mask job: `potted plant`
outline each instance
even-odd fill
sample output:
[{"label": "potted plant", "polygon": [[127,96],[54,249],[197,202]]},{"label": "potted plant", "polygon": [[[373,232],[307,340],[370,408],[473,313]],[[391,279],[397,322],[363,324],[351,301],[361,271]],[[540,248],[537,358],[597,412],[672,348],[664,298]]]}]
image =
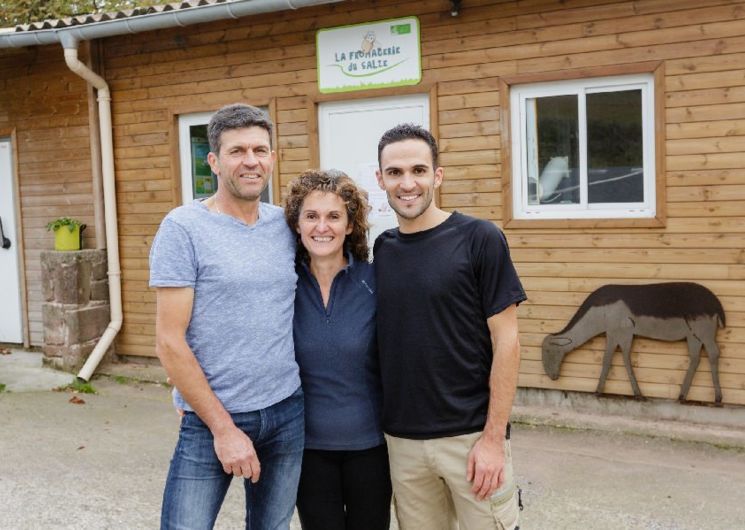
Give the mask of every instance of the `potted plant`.
[{"label": "potted plant", "polygon": [[74,250],[78,250],[82,248],[82,233],[86,226],[85,224],[75,219],[68,217],[63,217],[49,222],[46,227],[48,231],[53,231],[55,235],[55,250],[61,251]]}]

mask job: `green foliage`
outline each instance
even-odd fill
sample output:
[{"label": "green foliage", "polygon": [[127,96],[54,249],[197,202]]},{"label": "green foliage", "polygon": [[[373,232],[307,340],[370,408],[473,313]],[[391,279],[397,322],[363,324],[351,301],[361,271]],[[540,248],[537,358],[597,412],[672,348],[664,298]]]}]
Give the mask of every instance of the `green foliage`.
[{"label": "green foliage", "polygon": [[69,391],[77,393],[88,394],[96,394],[97,392],[93,385],[89,383],[76,378],[74,381],[67,385],[58,388],[55,390],[62,391]]},{"label": "green foliage", "polygon": [[162,0],[21,0],[0,0],[0,27],[11,27],[17,25],[46,20],[64,18],[87,14],[111,12],[161,4],[166,2]]},{"label": "green foliage", "polygon": [[0,393],[2,393],[6,391],[6,385],[1,383],[0,383]]},{"label": "green foliage", "polygon": [[68,217],[63,217],[49,222],[46,226],[48,231],[56,231],[64,226],[68,227],[68,228],[71,233],[74,232],[75,228],[79,226],[81,232],[85,229],[86,225],[78,220]]}]

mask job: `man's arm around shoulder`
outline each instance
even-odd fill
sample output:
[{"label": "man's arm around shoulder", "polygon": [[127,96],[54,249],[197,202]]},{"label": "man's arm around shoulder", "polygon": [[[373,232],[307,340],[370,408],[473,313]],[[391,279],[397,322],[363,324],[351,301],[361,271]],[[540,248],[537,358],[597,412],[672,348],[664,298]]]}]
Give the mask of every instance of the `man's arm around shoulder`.
[{"label": "man's arm around shoulder", "polygon": [[504,482],[503,474],[505,461],[504,446],[506,428],[509,418],[516,389],[520,359],[517,317],[517,306],[513,303],[501,312],[487,319],[493,350],[493,360],[489,380],[490,394],[486,425],[482,434],[469,453],[467,465],[467,480],[474,482],[472,490],[477,499],[484,500],[493,494]]},{"label": "man's arm around shoulder", "polygon": [[169,378],[202,421],[207,425],[213,435],[215,451],[226,473],[249,478],[254,482],[259,480],[260,464],[250,438],[242,431],[236,427],[230,415],[210,387],[202,369],[186,341],[185,335],[190,321],[195,291],[190,287],[158,287],[157,291],[156,328],[156,352]]}]

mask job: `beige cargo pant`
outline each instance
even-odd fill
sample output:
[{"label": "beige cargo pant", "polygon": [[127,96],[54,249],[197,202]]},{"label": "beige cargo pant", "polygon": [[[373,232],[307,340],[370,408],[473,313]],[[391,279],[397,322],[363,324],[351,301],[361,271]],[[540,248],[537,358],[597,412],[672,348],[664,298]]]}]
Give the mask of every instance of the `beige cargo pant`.
[{"label": "beige cargo pant", "polygon": [[425,440],[412,440],[386,435],[388,447],[395,508],[400,530],[484,530],[488,529],[511,530],[518,528],[519,520],[518,491],[514,479],[509,439],[505,441],[505,483],[490,498],[482,501],[477,500],[471,490],[472,484],[466,480],[467,454],[482,433],[478,432],[465,435]]}]

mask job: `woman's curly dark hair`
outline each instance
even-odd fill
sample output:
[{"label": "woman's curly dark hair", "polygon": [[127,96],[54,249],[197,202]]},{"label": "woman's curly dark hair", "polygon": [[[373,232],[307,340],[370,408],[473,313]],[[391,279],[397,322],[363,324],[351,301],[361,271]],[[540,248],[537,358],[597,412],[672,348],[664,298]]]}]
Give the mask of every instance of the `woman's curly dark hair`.
[{"label": "woman's curly dark hair", "polygon": [[369,226],[367,221],[368,203],[365,192],[355,184],[353,180],[340,170],[323,170],[309,169],[288,184],[288,194],[285,207],[285,216],[288,225],[296,236],[298,260],[308,260],[308,254],[301,242],[300,236],[297,232],[300,214],[304,200],[312,191],[330,192],[340,197],[345,204],[349,222],[352,227],[351,233],[346,236],[344,243],[344,250],[351,253],[355,260],[366,262],[369,258],[369,250],[367,238],[367,233]]}]

